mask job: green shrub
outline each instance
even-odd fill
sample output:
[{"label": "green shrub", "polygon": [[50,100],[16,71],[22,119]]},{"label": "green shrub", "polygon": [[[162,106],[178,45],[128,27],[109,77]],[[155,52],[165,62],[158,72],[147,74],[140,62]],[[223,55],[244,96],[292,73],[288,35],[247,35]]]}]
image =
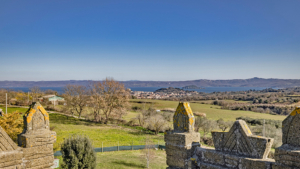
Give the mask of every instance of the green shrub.
[{"label": "green shrub", "polygon": [[94,151],[94,149],[90,140],[88,137],[80,135],[72,135],[65,139],[61,146],[62,158],[63,156],[62,168],[71,169],[84,169],[82,168],[88,169],[92,169],[96,168],[96,154]]}]

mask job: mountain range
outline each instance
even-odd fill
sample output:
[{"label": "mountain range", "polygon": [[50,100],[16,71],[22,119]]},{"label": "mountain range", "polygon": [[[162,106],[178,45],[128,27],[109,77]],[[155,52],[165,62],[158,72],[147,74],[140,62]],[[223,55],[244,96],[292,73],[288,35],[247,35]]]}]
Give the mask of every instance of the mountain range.
[{"label": "mountain range", "polygon": [[[193,85],[200,87],[269,87],[273,88],[278,87],[276,88],[293,87],[300,86],[300,79],[276,79],[272,78],[268,79],[260,78],[254,77],[256,78],[244,79],[218,80],[210,80],[204,79],[184,81],[136,81],[138,80],[130,81],[120,81],[127,87],[182,87],[186,86]],[[15,87],[31,87],[35,86],[44,87],[63,87],[69,84],[83,85],[87,85],[92,81],[86,80],[67,80],[65,81],[0,81],[0,87],[6,87],[4,88]]]}]

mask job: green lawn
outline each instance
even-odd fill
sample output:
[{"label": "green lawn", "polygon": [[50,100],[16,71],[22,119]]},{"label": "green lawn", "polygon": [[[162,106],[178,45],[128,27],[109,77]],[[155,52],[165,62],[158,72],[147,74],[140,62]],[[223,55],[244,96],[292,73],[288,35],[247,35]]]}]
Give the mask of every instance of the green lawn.
[{"label": "green lawn", "polygon": [[[10,113],[16,111],[18,111],[24,113],[28,110],[28,108],[24,108],[14,107],[8,107],[8,108],[7,112]],[[6,109],[5,106],[1,105],[0,108],[0,110],[1,108],[4,113],[5,113]]]},{"label": "green lawn", "polygon": [[57,114],[50,114],[50,125],[52,130],[56,131],[57,135],[57,141],[54,145],[55,150],[60,150],[60,145],[67,136],[74,134],[80,134],[87,135],[93,142],[94,147],[102,147],[102,142],[104,147],[117,146],[117,144],[127,146],[132,144],[135,145],[145,145],[145,140],[148,136],[155,144],[164,144],[163,138],[163,134],[155,135],[133,128],[123,127],[115,125],[109,125],[99,124],[88,122],[71,117],[67,117],[63,115]]},{"label": "green lawn", "polygon": [[[201,104],[201,102],[199,103],[190,103],[193,112],[195,112],[206,113],[206,114],[208,118],[218,120],[216,119],[223,118],[224,120],[228,120],[235,121],[236,118],[241,116],[245,116],[253,118],[262,119],[266,119],[281,120],[285,119],[286,116],[266,114],[253,112],[252,111],[230,110],[221,109],[221,107],[220,106],[205,104]],[[179,102],[177,101],[172,101],[156,100],[136,99],[132,99],[131,102],[132,106],[134,106],[143,107],[145,104],[145,108],[148,108],[152,106],[153,108],[157,109],[172,108],[176,109],[177,106]],[[136,103],[142,101],[147,103]]]},{"label": "green lawn", "polygon": [[[109,152],[97,153],[97,169],[141,169],[146,168],[146,161],[145,159],[141,157],[143,153],[139,150],[135,150],[133,151],[121,151]],[[157,150],[155,155],[156,155],[154,159],[150,162],[150,167],[148,168],[157,169],[164,169],[167,167],[166,162],[166,155],[165,151],[161,150]],[[62,160],[62,157],[57,157],[60,159],[60,164]]]}]

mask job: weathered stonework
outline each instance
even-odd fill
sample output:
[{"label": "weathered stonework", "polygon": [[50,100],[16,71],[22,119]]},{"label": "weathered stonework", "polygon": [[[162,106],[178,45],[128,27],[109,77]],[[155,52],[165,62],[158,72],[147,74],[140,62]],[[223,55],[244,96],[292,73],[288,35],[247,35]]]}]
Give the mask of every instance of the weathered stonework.
[{"label": "weathered stonework", "polygon": [[54,159],[53,152],[53,144],[56,140],[56,132],[50,131],[49,120],[49,116],[42,106],[38,102],[32,104],[24,116],[24,129],[22,133],[18,137],[18,142],[19,146],[16,145],[2,128],[0,126],[0,168],[7,169],[50,169],[53,164]]},{"label": "weathered stonework", "polygon": [[233,154],[228,154],[223,152],[217,151],[212,148],[208,148],[200,147],[195,150],[194,154],[191,159],[192,163],[192,167],[190,168],[199,169],[226,169],[224,168],[231,169],[271,169],[271,167],[275,160],[271,159],[264,159],[248,158],[244,156]]},{"label": "weathered stonework", "polygon": [[[230,132],[212,132],[213,141],[216,149],[204,147],[201,147],[199,143],[196,144],[195,142],[188,146],[178,146],[181,145],[185,145],[188,139],[190,143],[195,137],[185,138],[189,135],[172,132],[165,135],[167,155],[167,163],[170,168],[183,169],[181,168],[198,169],[299,169],[300,167],[300,107],[297,107],[283,122],[282,129],[283,135],[282,142],[283,140],[283,145],[275,149],[275,159],[268,159],[267,157],[274,139],[253,135],[246,123],[241,120],[237,120],[229,131]],[[186,119],[190,117],[183,117]],[[189,160],[186,160],[189,156]]]},{"label": "weathered stonework", "polygon": [[190,107],[189,103],[185,102],[182,103],[180,102],[174,115],[173,119],[174,130],[166,132],[164,138],[166,144],[167,164],[169,169],[187,169],[188,167],[189,158],[191,157],[195,147],[200,146],[199,142],[200,140],[200,133],[194,132],[194,128],[195,118]]},{"label": "weathered stonework", "polygon": [[237,120],[231,128],[229,132],[212,132],[212,135],[215,147],[216,150],[229,153],[238,155],[242,155],[248,157],[263,159],[266,159],[271,149],[274,139],[259,136],[253,135],[245,121],[241,120]]},{"label": "weathered stonework", "polygon": [[288,117],[282,122],[282,139],[283,145],[275,149],[275,158],[277,164],[278,162],[278,166],[282,167],[291,168],[300,168],[300,107],[298,107],[293,111],[292,111]]},{"label": "weathered stonework", "polygon": [[276,161],[266,158],[271,148],[274,139],[263,137],[253,135],[245,121],[241,120],[237,120],[228,132],[212,132],[213,142],[214,140],[215,149],[209,148],[199,147],[195,148],[195,150],[191,159],[191,168],[198,169],[226,169],[224,168],[233,169],[271,169],[272,164]]}]

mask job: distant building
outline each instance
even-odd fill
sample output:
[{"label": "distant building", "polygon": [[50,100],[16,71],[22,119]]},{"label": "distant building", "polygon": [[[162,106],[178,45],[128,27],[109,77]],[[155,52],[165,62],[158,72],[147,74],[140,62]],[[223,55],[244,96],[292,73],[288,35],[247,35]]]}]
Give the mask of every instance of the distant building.
[{"label": "distant building", "polygon": [[53,102],[60,101],[64,101],[64,98],[58,96],[55,96],[47,98],[49,99],[49,101]]},{"label": "distant building", "polygon": [[54,95],[45,95],[47,96],[42,96],[44,97],[38,99],[41,101],[47,100],[51,102],[52,102],[52,104],[56,103],[60,101],[64,101],[64,98]]}]

